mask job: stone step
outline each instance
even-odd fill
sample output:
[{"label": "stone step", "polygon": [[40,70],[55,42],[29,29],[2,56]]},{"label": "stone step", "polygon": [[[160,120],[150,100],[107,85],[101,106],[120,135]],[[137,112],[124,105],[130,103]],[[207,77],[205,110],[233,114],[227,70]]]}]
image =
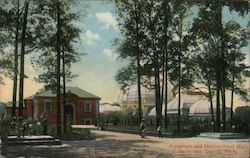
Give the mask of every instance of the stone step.
[{"label": "stone step", "polygon": [[248,139],[248,136],[245,135],[240,133],[202,133],[198,136],[201,137],[209,138],[222,139]]},{"label": "stone step", "polygon": [[14,141],[19,140],[17,141],[28,140],[32,141],[41,140],[55,140],[55,138],[51,136],[45,135],[41,135],[37,136],[26,136],[22,137],[12,136],[8,136],[8,141]]},{"label": "stone step", "polygon": [[9,136],[7,141],[3,143],[5,144],[3,145],[61,145],[61,141],[58,139],[53,138],[55,137],[47,136],[27,136],[23,137]]},{"label": "stone step", "polygon": [[8,142],[8,141],[4,144],[7,145],[13,145],[11,146],[16,145],[60,145],[62,144],[60,140],[48,141],[48,140],[46,141],[14,141]]}]

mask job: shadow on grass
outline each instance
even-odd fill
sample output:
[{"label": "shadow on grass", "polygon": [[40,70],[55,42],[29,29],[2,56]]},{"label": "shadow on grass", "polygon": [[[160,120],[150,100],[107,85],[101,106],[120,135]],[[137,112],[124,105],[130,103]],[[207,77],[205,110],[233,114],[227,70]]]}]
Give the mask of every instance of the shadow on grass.
[{"label": "shadow on grass", "polygon": [[149,146],[145,144],[156,143],[158,142],[146,139],[136,140],[118,140],[108,139],[108,135],[105,135],[106,139],[99,139],[104,137],[104,136],[100,136],[95,140],[73,141],[63,141],[63,145],[55,146],[7,146],[1,149],[1,152],[4,157],[45,157],[80,158],[89,158],[116,157],[123,158],[128,157],[145,158],[143,157],[169,158],[173,156],[166,154],[162,152],[156,151],[152,151]]}]

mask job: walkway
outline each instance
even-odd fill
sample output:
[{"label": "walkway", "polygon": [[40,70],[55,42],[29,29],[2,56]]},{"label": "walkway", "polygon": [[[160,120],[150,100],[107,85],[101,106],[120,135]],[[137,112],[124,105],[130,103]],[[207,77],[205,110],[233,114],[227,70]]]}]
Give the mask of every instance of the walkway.
[{"label": "walkway", "polygon": [[104,131],[93,131],[97,137],[97,140],[87,141],[64,141],[63,145],[57,146],[31,146],[13,147],[16,149],[9,149],[6,151],[2,151],[2,155],[9,157],[23,156],[24,157],[58,157],[95,158],[138,158],[225,158],[223,157],[232,158],[249,158],[250,151],[249,142],[248,140],[242,141],[244,140],[230,141],[228,140],[224,141],[215,139],[197,138],[165,138],[161,139],[154,137],[146,137],[144,140],[137,135],[120,133]]}]

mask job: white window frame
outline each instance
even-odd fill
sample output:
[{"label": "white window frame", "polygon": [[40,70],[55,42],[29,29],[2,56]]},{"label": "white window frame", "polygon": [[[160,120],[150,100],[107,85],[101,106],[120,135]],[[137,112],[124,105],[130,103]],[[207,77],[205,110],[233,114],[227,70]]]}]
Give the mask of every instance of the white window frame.
[{"label": "white window frame", "polygon": [[[84,112],[91,112],[92,110],[92,105],[89,101],[88,103],[84,103]],[[86,107],[89,106],[89,108]]]},{"label": "white window frame", "polygon": [[[44,112],[47,113],[52,112],[52,105],[51,101],[45,101],[44,106]],[[47,105],[49,105],[49,111],[47,111]]]},{"label": "white window frame", "polygon": [[[84,119],[83,121],[84,125],[92,125],[93,123],[93,119]],[[89,123],[91,124],[86,124],[87,121],[91,122]]]}]

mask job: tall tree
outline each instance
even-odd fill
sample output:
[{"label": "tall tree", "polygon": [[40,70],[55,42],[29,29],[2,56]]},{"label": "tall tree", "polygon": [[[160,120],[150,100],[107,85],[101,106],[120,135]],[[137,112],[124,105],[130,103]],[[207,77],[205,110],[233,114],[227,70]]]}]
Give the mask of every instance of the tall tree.
[{"label": "tall tree", "polygon": [[229,66],[227,67],[228,75],[226,87],[227,89],[231,90],[230,121],[230,127],[234,126],[233,125],[233,119],[234,99],[234,93],[240,95],[243,100],[248,101],[246,89],[243,86],[244,81],[243,75],[245,64],[243,64],[243,60],[245,59],[245,55],[246,54],[242,53],[242,48],[247,46],[248,44],[247,40],[248,41],[250,37],[250,31],[245,27],[239,26],[241,25],[234,21],[230,21],[225,24],[224,30],[225,34],[225,41],[226,59]]},{"label": "tall tree", "polygon": [[172,28],[171,28],[173,33],[172,38],[169,45],[169,48],[172,53],[168,55],[170,55],[169,75],[169,79],[173,86],[173,90],[178,94],[178,103],[177,124],[177,131],[180,132],[181,124],[181,89],[183,89],[187,88],[191,85],[192,81],[192,78],[189,60],[190,53],[187,50],[187,49],[189,45],[189,35],[188,26],[184,24],[184,20],[187,16],[187,12],[188,6],[186,2],[182,1],[180,1],[172,3],[173,11]]},{"label": "tall tree", "polygon": [[56,70],[57,80],[56,85],[57,103],[57,134],[60,138],[61,134],[61,8],[60,1],[58,1],[56,5],[57,7],[57,30],[56,37],[57,35],[56,50],[57,54],[56,57],[57,61],[56,66]]},{"label": "tall tree", "polygon": [[[193,63],[195,63],[194,67],[195,71],[194,72],[195,77],[197,80],[196,82],[200,85],[205,85],[208,89],[208,95],[210,102],[211,119],[213,123],[214,122],[213,105],[212,99],[213,93],[213,89],[212,87],[215,83],[216,76],[213,74],[216,74],[216,67],[213,66],[217,64],[217,45],[216,36],[213,30],[217,29],[216,28],[216,25],[214,17],[215,16],[213,10],[212,6],[209,3],[208,5],[200,6],[200,10],[199,11],[198,16],[194,21],[191,31],[193,32],[193,40],[191,51],[192,51],[194,55],[193,59]],[[218,113],[220,109],[218,106],[219,106],[218,99],[217,101],[217,123],[220,116]],[[217,90],[217,100],[219,95]]]},{"label": "tall tree", "polygon": [[154,83],[155,97],[156,117],[156,127],[161,126],[162,122],[162,109],[161,98],[160,77],[160,69],[162,65],[160,63],[160,58],[161,58],[160,54],[160,50],[158,46],[159,40],[159,26],[158,28],[159,23],[158,14],[159,16],[160,1],[156,1],[156,3],[152,1],[148,1],[144,6],[143,11],[144,15],[144,24],[145,28],[144,29],[146,36],[144,44],[145,54],[149,60],[147,64],[152,66],[153,70]]},{"label": "tall tree", "polygon": [[138,101],[138,122],[140,122],[142,118],[142,112],[141,91],[141,67],[140,63],[141,61],[141,57],[143,52],[141,48],[141,42],[143,38],[142,33],[142,15],[140,11],[141,10],[143,5],[143,1],[138,0],[136,1],[115,1],[116,7],[120,18],[119,21],[120,28],[121,32],[124,36],[124,39],[120,40],[120,42],[116,41],[116,44],[118,44],[118,49],[116,50],[120,52],[120,56],[124,58],[132,57],[133,59],[131,60],[136,61],[136,64],[137,81]]},{"label": "tall tree", "polygon": [[167,131],[168,125],[168,113],[167,115],[168,93],[169,93],[168,90],[169,89],[168,84],[168,79],[169,59],[169,54],[168,47],[169,43],[170,35],[168,30],[171,23],[170,22],[172,14],[171,13],[171,6],[170,8],[171,3],[168,1],[163,1],[162,6],[163,14],[162,18],[163,32],[164,32],[162,37],[163,37],[164,44],[163,45],[163,54],[164,52],[163,61],[163,74],[165,81],[165,92],[164,90],[165,97],[164,95],[165,100],[164,119],[165,131]]},{"label": "tall tree", "polygon": [[[226,50],[225,35],[223,24],[223,17],[222,13],[223,9],[223,5],[224,6],[229,4],[224,1],[219,0],[215,1],[216,8],[215,11],[216,15],[215,16],[217,27],[217,32],[219,45],[218,50],[219,58],[221,63],[220,66],[221,71],[220,72],[218,71],[217,73],[219,77],[218,78],[218,83],[220,79],[220,84],[217,90],[217,92],[219,88],[221,92],[222,110],[222,130],[225,131],[226,129],[226,95],[227,81],[228,73],[227,69],[229,65],[229,64],[226,59],[227,54]],[[239,13],[244,13],[246,9],[243,5],[245,4],[246,5],[245,1],[240,1],[233,4],[228,6],[232,9],[238,10]],[[250,5],[247,5],[247,9],[248,7]]]},{"label": "tall tree", "polygon": [[20,72],[19,79],[20,77],[19,88],[19,116],[23,116],[23,108],[24,86],[24,77],[25,79],[24,70],[24,66],[25,54],[26,38],[27,19],[29,6],[29,2],[27,1],[25,1],[24,6],[24,13],[23,18],[22,29],[21,42],[21,46],[20,63]]},{"label": "tall tree", "polygon": [[13,82],[12,101],[12,116],[15,116],[16,114],[15,110],[16,108],[17,91],[17,84],[18,68],[18,51],[19,35],[19,25],[20,15],[19,4],[19,0],[17,2],[16,19],[15,23],[16,23],[15,41],[14,60],[14,75]]},{"label": "tall tree", "polygon": [[[18,65],[18,52],[19,34],[19,30],[20,26],[19,25],[20,17],[19,0],[17,1],[2,1],[1,8],[0,6],[1,22],[1,31],[3,34],[1,34],[2,39],[1,41],[1,45],[6,48],[11,47],[12,47],[12,42],[14,45],[14,54],[13,70],[12,68],[8,70],[11,72],[13,71],[13,75],[10,76],[12,77],[13,76],[13,87],[12,104],[13,108],[12,109],[12,115],[15,116],[16,101],[17,91],[17,85]],[[9,37],[3,37],[5,36],[3,35],[7,33],[12,34],[13,31],[15,36],[16,37],[12,37],[12,35],[7,36]],[[2,59],[6,60],[6,56],[8,58],[9,55],[13,55],[12,54],[11,52],[8,52],[8,56],[6,53],[5,55]],[[11,6],[12,7],[7,7],[7,6]],[[11,60],[13,59],[11,58],[10,58]]]},{"label": "tall tree", "polygon": [[[234,24],[231,22],[226,23],[226,25],[222,25],[222,7],[228,4],[221,1],[214,1],[202,3],[198,16],[194,21],[192,29],[193,34],[196,39],[194,40],[196,44],[194,54],[195,55],[194,59],[198,59],[194,63],[199,64],[196,67],[200,69],[200,70],[195,71],[200,81],[202,81],[197,83],[205,84],[208,88],[211,105],[211,112],[213,108],[212,101],[212,92],[214,88],[216,92],[216,121],[217,131],[220,131],[220,120],[221,114],[220,101],[222,101],[222,116],[223,130],[225,130],[225,120],[226,112],[225,101],[226,97],[225,92],[229,87],[230,70],[229,69],[232,61],[234,61],[233,53],[230,53],[237,47],[237,43],[233,46],[230,43],[235,40],[230,36],[228,34],[239,32],[237,28],[237,24]],[[242,55],[238,55],[238,61],[242,61]],[[237,36],[243,38],[243,35],[248,33],[241,33],[241,36]],[[212,122],[214,119],[212,115]],[[227,46],[231,45],[231,48]],[[241,39],[240,41],[245,41]],[[228,29],[233,28],[235,29]],[[220,31],[213,31],[218,30]]]},{"label": "tall tree", "polygon": [[[43,42],[43,48],[38,56],[33,56],[33,66],[38,70],[39,74],[36,79],[37,81],[45,84],[45,89],[52,90],[52,92],[57,94],[57,110],[58,135],[60,136],[62,129],[62,124],[65,124],[66,119],[64,110],[66,102],[66,82],[77,76],[71,73],[70,67],[73,63],[78,62],[81,55],[85,54],[78,50],[73,46],[79,42],[79,37],[81,30],[72,22],[79,20],[79,16],[85,17],[85,14],[77,13],[71,10],[71,6],[77,6],[76,1],[57,1],[49,2],[51,1],[40,2],[40,8],[47,8],[48,12],[46,13],[49,18],[50,16],[51,23],[54,24],[55,28],[50,26],[47,28],[49,32],[47,38],[47,42]],[[61,88],[63,88],[63,93],[62,95]],[[61,116],[61,113],[64,113],[64,116]],[[66,132],[65,127],[63,132]],[[55,57],[58,60],[54,60]]]}]

